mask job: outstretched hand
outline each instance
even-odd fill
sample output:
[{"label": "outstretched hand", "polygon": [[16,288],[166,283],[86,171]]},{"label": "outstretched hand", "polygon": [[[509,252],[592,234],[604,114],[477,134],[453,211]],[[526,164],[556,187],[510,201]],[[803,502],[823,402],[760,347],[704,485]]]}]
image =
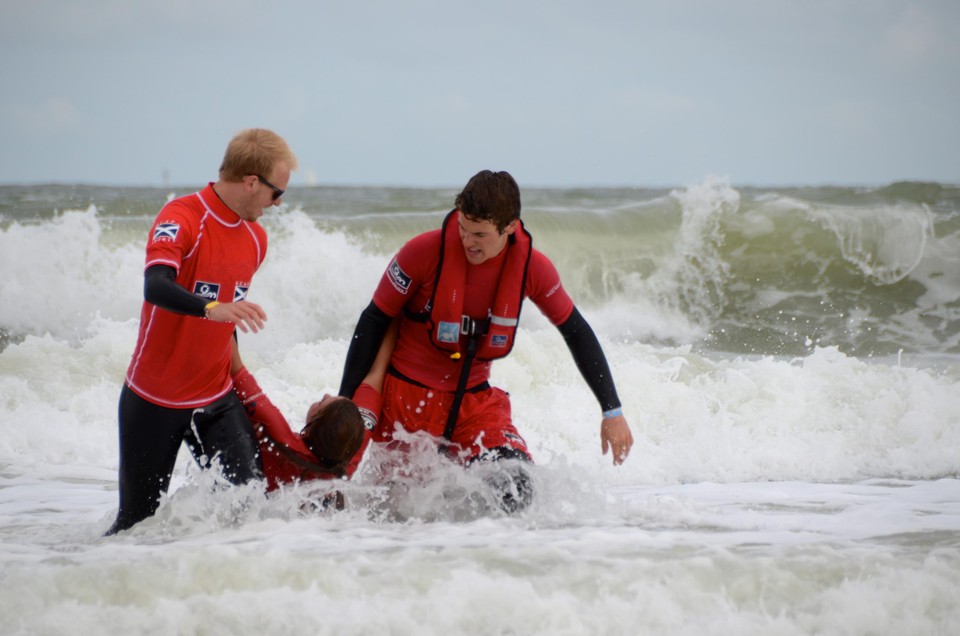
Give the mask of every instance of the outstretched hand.
[{"label": "outstretched hand", "polygon": [[245,301],[217,304],[207,312],[207,319],[217,322],[231,322],[244,333],[251,331],[258,333],[264,326],[267,316],[264,310],[257,304]]},{"label": "outstretched hand", "polygon": [[601,434],[602,452],[605,456],[612,448],[614,465],[621,465],[627,457],[633,444],[633,438],[628,423],[623,415],[616,416],[603,419],[601,425]]}]

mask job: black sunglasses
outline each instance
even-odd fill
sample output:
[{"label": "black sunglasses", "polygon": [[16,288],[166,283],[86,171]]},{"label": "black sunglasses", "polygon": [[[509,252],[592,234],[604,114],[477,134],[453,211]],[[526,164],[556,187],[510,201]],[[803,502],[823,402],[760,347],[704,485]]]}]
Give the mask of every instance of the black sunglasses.
[{"label": "black sunglasses", "polygon": [[261,176],[257,175],[258,180],[263,184],[269,187],[273,191],[272,198],[273,201],[276,201],[284,195],[285,190],[280,189]]}]

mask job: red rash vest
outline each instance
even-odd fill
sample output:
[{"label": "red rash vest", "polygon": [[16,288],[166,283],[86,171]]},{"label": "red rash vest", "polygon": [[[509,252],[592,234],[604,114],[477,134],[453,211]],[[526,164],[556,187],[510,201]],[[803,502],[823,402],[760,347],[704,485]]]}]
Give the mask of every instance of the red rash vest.
[{"label": "red rash vest", "polygon": [[[243,220],[220,200],[211,183],[202,191],[170,201],[162,208],[151,230],[146,249],[146,268],[156,265],[167,265],[177,270],[176,283],[209,301],[238,302],[245,299],[254,274],[263,262],[267,247],[267,235],[261,226]],[[211,403],[232,389],[230,371],[234,324],[209,321],[199,317],[169,312],[145,301],[142,307],[138,338],[126,376],[126,383],[139,396],[155,404],[170,408],[194,408]]]}]

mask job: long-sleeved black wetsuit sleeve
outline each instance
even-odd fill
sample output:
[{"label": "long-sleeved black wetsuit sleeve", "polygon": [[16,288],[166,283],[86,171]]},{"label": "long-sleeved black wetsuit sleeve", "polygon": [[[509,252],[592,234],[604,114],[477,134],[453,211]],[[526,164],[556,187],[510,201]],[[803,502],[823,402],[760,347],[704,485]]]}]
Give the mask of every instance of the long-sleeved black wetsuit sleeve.
[{"label": "long-sleeved black wetsuit sleeve", "polygon": [[604,412],[621,406],[613,378],[603,351],[593,330],[575,306],[568,320],[558,326],[580,372],[589,387],[596,397]]},{"label": "long-sleeved black wetsuit sleeve", "polygon": [[382,342],[392,322],[392,318],[381,310],[371,301],[361,314],[351,341],[346,358],[339,394],[344,397],[351,398],[369,371],[376,357]]},{"label": "long-sleeved black wetsuit sleeve", "polygon": [[172,267],[165,265],[154,265],[145,270],[144,283],[144,297],[146,301],[163,309],[176,313],[203,317],[205,313],[205,308],[209,300],[194,294],[176,283],[176,270]]}]

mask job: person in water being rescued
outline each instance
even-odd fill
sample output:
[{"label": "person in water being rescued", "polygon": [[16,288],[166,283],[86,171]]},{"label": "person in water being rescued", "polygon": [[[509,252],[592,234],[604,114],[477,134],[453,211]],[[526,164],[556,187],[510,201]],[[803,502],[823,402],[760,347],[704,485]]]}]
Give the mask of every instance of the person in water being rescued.
[{"label": "person in water being rescued", "polygon": [[[528,446],[513,424],[509,394],[488,384],[492,361],[507,356],[514,346],[523,299],[529,298],[560,331],[582,376],[598,401],[601,409],[600,436],[602,454],[611,453],[615,466],[625,461],[634,442],[609,367],[597,337],[561,284],[556,266],[542,253],[532,247],[532,238],[520,218],[521,204],[519,186],[509,173],[484,170],[473,176],[455,199],[455,207],[446,217],[441,228],[414,237],[403,246],[388,265],[367,307],[361,313],[348,351],[339,394],[351,397],[370,368],[392,320],[399,320],[399,333],[384,383],[381,416],[371,438],[378,443],[392,444],[396,425],[410,432],[423,431],[437,438],[442,449],[464,466],[479,461],[513,459],[532,462]],[[531,481],[524,470],[514,471],[515,492],[506,493],[502,507],[509,512],[522,509],[532,500]]]},{"label": "person in water being rescued", "polygon": [[[369,373],[350,399],[343,397],[326,395],[308,409],[305,425],[299,433],[294,433],[283,415],[266,395],[254,377],[245,367],[237,354],[234,364],[238,370],[233,376],[235,391],[246,409],[258,441],[268,492],[279,489],[282,485],[315,480],[337,480],[351,477],[362,455],[361,448],[365,439],[375,427],[381,408],[381,390],[393,340],[387,338]],[[342,509],[344,505],[343,494],[334,491],[336,509]]]},{"label": "person in water being rescued", "polygon": [[257,222],[267,207],[279,206],[297,160],[287,144],[277,133],[263,129],[242,130],[229,142],[219,172],[218,181],[193,194],[171,200],[159,212],[150,231],[146,249],[143,302],[138,336],[119,399],[119,510],[108,535],[128,529],[156,512],[162,494],[168,489],[180,445],[185,441],[200,465],[206,469],[218,463],[226,480],[239,485],[262,477],[258,447],[245,412],[233,389],[231,374],[236,346],[235,329],[259,331],[268,317],[262,307],[245,299],[254,277],[267,252],[267,234]]},{"label": "person in water being rescued", "polygon": [[[234,389],[245,409],[258,440],[268,493],[286,484],[316,480],[331,480],[351,478],[362,458],[362,448],[376,426],[382,405],[381,393],[390,357],[396,338],[396,329],[392,328],[387,334],[369,371],[351,398],[326,395],[308,408],[305,425],[299,433],[294,433],[282,413],[272,402],[246,367],[235,349],[232,360]],[[336,507],[343,508],[343,496],[337,492]]]}]

